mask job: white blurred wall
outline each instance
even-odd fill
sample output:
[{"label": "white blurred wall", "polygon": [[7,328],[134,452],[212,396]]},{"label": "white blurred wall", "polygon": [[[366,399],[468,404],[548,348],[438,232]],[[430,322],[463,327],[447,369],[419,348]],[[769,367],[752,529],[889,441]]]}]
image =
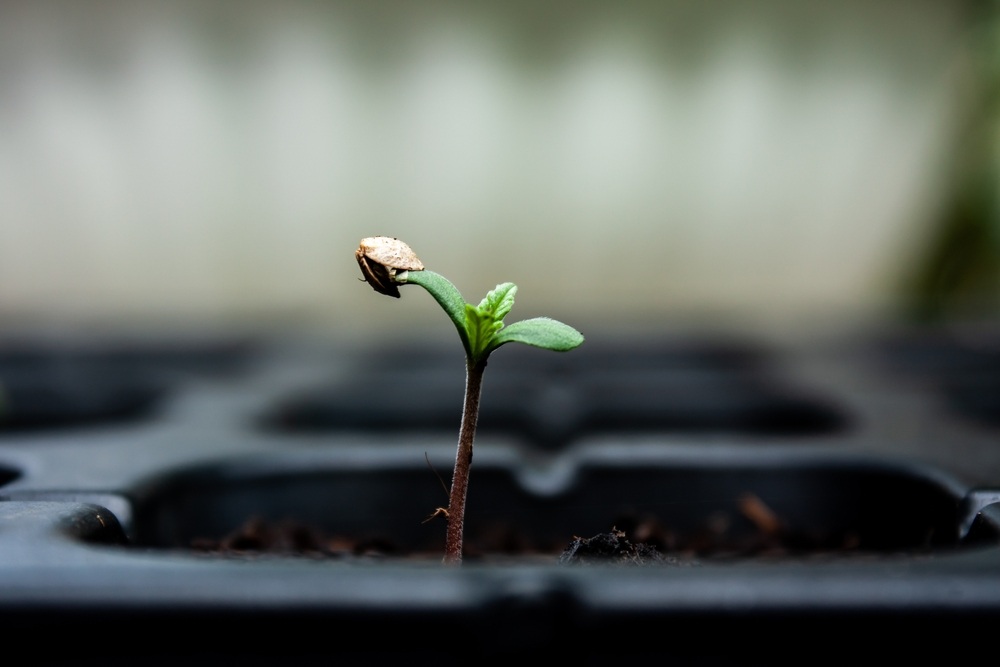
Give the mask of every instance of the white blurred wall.
[{"label": "white blurred wall", "polygon": [[512,280],[521,288],[512,318],[549,314],[581,326],[619,316],[638,319],[729,315],[762,319],[791,315],[891,309],[900,276],[925,241],[948,189],[949,160],[968,91],[967,28],[961,4],[941,1],[552,3],[339,2],[7,2],[0,4],[0,325],[33,321],[79,326],[168,322],[320,324],[337,333],[362,336],[412,323],[440,324],[444,315],[415,287],[395,302],[362,285],[352,254],[361,236],[398,235],[475,303],[498,282]]}]

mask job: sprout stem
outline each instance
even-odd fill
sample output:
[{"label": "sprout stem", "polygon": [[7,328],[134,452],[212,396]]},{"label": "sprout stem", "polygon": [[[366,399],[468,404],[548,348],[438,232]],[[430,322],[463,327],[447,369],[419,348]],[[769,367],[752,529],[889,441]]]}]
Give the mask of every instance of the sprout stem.
[{"label": "sprout stem", "polygon": [[476,363],[467,362],[465,397],[449,500],[447,529],[444,560],[445,564],[461,564],[463,555],[465,507],[473,454],[473,445],[477,426],[483,375],[486,367],[486,361],[482,360]]}]

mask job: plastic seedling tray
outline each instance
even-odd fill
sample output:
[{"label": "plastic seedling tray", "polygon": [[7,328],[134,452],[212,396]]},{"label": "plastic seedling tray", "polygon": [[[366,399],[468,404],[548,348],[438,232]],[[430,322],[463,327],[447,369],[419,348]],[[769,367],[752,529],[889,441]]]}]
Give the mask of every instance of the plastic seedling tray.
[{"label": "plastic seedling tray", "polygon": [[[445,503],[461,399],[462,361],[437,347],[372,350],[278,341],[174,347],[158,344],[0,350],[14,399],[21,379],[52,387],[44,410],[12,399],[0,434],[0,620],[14,638],[47,631],[61,640],[33,646],[38,659],[124,661],[142,654],[205,664],[220,655],[271,664],[280,657],[331,659],[396,652],[440,659],[542,650],[755,661],[797,656],[855,654],[861,641],[946,648],[956,655],[955,637],[1000,618],[1000,457],[995,424],[960,409],[947,391],[966,377],[984,383],[983,363],[947,365],[950,340],[935,338],[927,364],[927,336],[908,333],[792,345],[743,340],[665,336],[638,341],[600,341],[563,355],[500,350],[487,371],[466,522],[467,556],[460,568],[441,565],[444,520],[427,518]],[[584,557],[588,538],[611,534],[656,548],[662,559],[641,563]],[[97,409],[85,420],[67,394],[130,409]],[[442,628],[458,629],[459,643],[442,643]]]}]

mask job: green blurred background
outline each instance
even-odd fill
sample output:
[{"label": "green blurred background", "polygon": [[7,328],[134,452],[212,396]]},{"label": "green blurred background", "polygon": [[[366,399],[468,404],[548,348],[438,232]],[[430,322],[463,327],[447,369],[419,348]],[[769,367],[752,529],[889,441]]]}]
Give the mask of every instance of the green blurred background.
[{"label": "green blurred background", "polygon": [[333,336],[365,339],[411,326],[453,332],[427,295],[412,287],[396,302],[364,286],[352,254],[362,236],[397,235],[475,303],[498,282],[513,280],[521,288],[512,318],[551,315],[583,329],[618,322],[626,328],[685,323],[777,327],[876,320],[991,320],[1000,306],[996,91],[998,56],[993,3],[916,0],[801,1],[497,2],[46,2],[8,0],[0,5],[0,328],[38,326],[70,331],[188,326],[318,330]]}]

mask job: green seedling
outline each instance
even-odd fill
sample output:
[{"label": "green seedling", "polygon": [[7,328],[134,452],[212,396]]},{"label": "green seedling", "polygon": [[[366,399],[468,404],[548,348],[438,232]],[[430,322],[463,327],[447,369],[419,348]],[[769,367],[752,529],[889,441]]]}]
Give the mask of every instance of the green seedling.
[{"label": "green seedling", "polygon": [[531,318],[505,325],[503,320],[513,306],[517,287],[511,281],[499,284],[476,306],[465,302],[458,289],[446,278],[425,268],[407,244],[393,237],[377,236],[362,239],[355,255],[365,280],[379,293],[400,298],[399,287],[412,284],[421,286],[434,298],[454,323],[464,347],[466,358],[466,374],[465,395],[448,507],[437,510],[447,518],[447,531],[444,564],[458,564],[462,563],[465,508],[479,411],[482,382],[488,358],[493,351],[505,344],[515,342],[560,352],[570,350],[580,345],[585,339],[576,329],[559,321],[544,317]]}]

